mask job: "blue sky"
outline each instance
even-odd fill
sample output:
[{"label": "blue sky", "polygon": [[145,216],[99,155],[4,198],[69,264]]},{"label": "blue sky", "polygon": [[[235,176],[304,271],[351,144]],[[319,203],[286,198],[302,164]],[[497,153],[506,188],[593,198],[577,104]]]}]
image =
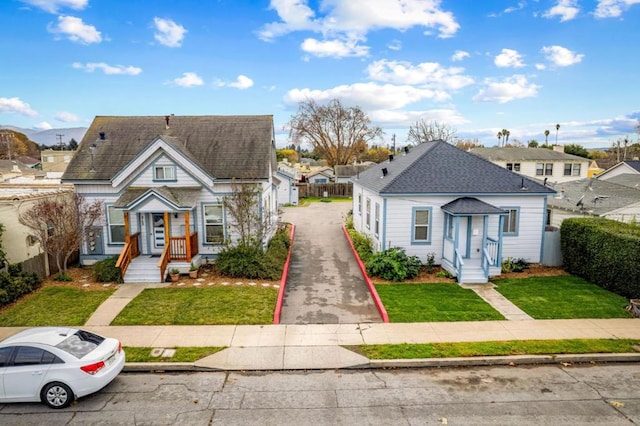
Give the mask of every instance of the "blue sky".
[{"label": "blue sky", "polygon": [[500,1],[456,0],[177,0],[3,0],[0,4],[0,52],[0,124],[31,128],[87,127],[95,115],[145,115],[274,114],[278,147],[289,143],[286,125],[300,101],[310,98],[322,103],[338,97],[345,106],[360,106],[386,134],[379,144],[388,144],[395,133],[398,146],[404,143],[409,126],[418,120],[443,122],[455,128],[461,138],[476,138],[487,147],[497,143],[497,131],[509,128],[511,140],[544,142],[544,129],[552,131],[548,142],[555,142],[555,124],[560,124],[558,143],[579,143],[589,148],[609,146],[613,140],[627,135],[636,140],[634,129],[640,118],[640,0],[508,0]]}]

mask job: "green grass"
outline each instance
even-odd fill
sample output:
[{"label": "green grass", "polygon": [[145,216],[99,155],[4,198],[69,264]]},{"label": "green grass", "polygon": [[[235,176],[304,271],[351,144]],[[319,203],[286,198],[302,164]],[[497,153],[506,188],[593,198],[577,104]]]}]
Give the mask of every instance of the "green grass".
[{"label": "green grass", "polygon": [[304,197],[306,198],[301,198],[299,201],[299,205],[303,206],[304,205],[308,203],[327,202],[351,202],[354,200],[350,197],[339,197],[341,198],[335,197],[330,198],[314,197]]},{"label": "green grass", "polygon": [[84,324],[102,302],[112,295],[115,290],[83,290],[71,287],[44,287],[3,310],[0,316],[0,326],[6,327],[15,326],[53,326],[58,325],[79,326]]},{"label": "green grass", "polygon": [[153,348],[147,347],[124,347],[127,362],[141,362],[145,363],[152,362],[193,362],[225,349],[224,347],[182,347],[174,348],[176,351],[173,357],[169,358],[151,356],[151,352]]},{"label": "green grass", "polygon": [[532,317],[536,319],[568,319],[591,318],[627,318],[631,315],[624,309],[629,301],[623,297],[610,292],[575,276],[566,275],[564,276],[534,277],[519,279],[506,279],[496,281],[496,290]]},{"label": "green grass", "polygon": [[377,284],[376,289],[387,311],[391,322],[431,322],[454,321],[475,321],[504,320],[503,316],[471,290],[462,288],[454,283],[437,283],[435,284]]},{"label": "green grass", "polygon": [[534,340],[512,341],[469,342],[453,343],[409,344],[368,345],[352,346],[346,347],[371,359],[405,359],[468,357],[481,356],[536,355],[571,354],[606,353],[632,353],[637,352],[633,345],[638,345],[639,341],[628,339],[568,339],[566,340]]},{"label": "green grass", "polygon": [[168,288],[146,289],[125,307],[123,311],[115,318],[111,325],[204,325],[267,324],[272,323],[275,304],[278,290],[273,288],[253,287],[232,287],[192,288]]}]

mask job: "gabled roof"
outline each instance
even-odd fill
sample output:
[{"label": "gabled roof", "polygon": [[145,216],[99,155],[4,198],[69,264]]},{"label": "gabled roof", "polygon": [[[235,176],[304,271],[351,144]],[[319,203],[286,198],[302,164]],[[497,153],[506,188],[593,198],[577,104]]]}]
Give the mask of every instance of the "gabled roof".
[{"label": "gabled roof", "polygon": [[634,174],[640,174],[640,160],[629,160],[620,162],[606,170],[598,175],[598,179],[609,175],[609,172],[620,168],[625,170],[629,173]]},{"label": "gabled roof", "polygon": [[170,203],[176,208],[183,208],[192,209],[198,203],[201,188],[187,187],[173,187],[161,186],[163,187],[143,188],[127,188],[114,204],[114,207],[123,208],[127,209],[136,204],[151,196],[159,197]]},{"label": "gabled roof", "polygon": [[589,159],[566,153],[544,148],[495,147],[493,148],[475,148],[471,150],[471,153],[478,155],[490,161],[566,161],[589,162]]},{"label": "gabled roof", "polygon": [[558,192],[556,196],[548,198],[548,206],[565,210],[577,212],[587,212],[592,214],[601,215],[630,205],[636,203],[640,203],[640,190],[621,185],[615,184],[608,180],[590,179],[582,179],[573,181],[564,182],[556,185],[555,188]]},{"label": "gabled roof", "polygon": [[318,169],[312,171],[306,174],[307,178],[311,178],[311,177],[319,175],[323,175],[329,177],[333,177],[334,175],[333,169],[330,167],[325,166]]},{"label": "gabled roof", "polygon": [[640,189],[640,174],[624,173],[626,174],[622,174],[608,178],[605,181],[629,187],[636,189]]},{"label": "gabled roof", "polygon": [[498,214],[507,214],[507,212],[490,204],[472,197],[462,197],[442,206],[441,209],[448,213],[455,215],[475,215]]},{"label": "gabled roof", "polygon": [[[391,161],[386,161],[361,172],[359,178],[351,178],[352,181],[380,194],[494,194],[498,193],[519,194],[552,194],[553,190],[524,176],[514,173],[487,160],[459,149],[443,141],[421,143],[406,154],[397,156]],[[382,172],[386,168],[386,177]]]},{"label": "gabled roof", "polygon": [[[270,171],[276,169],[274,144],[273,118],[270,114],[258,116],[170,116],[168,126],[164,116],[97,116],[87,131],[63,177],[65,181],[84,180],[111,180],[117,173],[138,156],[159,137],[183,154],[198,167],[217,179],[269,179]],[[95,144],[92,154],[90,147]]]}]

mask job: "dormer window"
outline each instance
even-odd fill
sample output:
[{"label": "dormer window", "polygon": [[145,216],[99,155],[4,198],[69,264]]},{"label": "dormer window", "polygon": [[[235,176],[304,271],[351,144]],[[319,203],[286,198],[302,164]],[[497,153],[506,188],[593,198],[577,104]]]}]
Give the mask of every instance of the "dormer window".
[{"label": "dormer window", "polygon": [[175,167],[171,165],[166,165],[162,166],[154,166],[154,181],[176,181],[175,171]]}]

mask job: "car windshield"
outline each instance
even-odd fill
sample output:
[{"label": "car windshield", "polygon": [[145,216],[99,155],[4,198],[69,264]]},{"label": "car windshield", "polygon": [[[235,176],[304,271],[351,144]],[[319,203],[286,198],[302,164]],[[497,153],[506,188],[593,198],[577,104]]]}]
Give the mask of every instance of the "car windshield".
[{"label": "car windshield", "polygon": [[80,359],[92,351],[102,343],[105,339],[102,337],[90,332],[83,330],[78,330],[75,334],[71,335],[57,345],[55,346]]}]

